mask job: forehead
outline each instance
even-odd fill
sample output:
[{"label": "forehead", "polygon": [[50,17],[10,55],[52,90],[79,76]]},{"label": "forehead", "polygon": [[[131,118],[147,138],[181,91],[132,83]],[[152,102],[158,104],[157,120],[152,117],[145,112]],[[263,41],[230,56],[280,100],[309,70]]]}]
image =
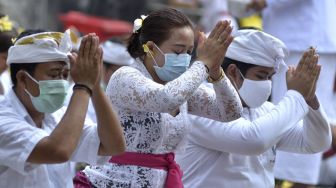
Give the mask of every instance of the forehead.
[{"label": "forehead", "polygon": [[275,71],[274,67],[257,66],[251,68],[247,71],[249,72],[258,73],[272,74],[276,72]]},{"label": "forehead", "polygon": [[69,68],[68,64],[64,62],[60,61],[55,61],[51,62],[46,62],[40,63],[36,66],[36,70],[46,71],[53,70],[61,70]]},{"label": "forehead", "polygon": [[165,41],[164,41],[162,45],[166,45],[165,44],[169,45],[173,45],[177,43],[179,43],[188,46],[193,46],[194,44],[194,33],[193,29],[188,26],[179,28],[174,28],[171,30],[171,34],[169,39]]}]

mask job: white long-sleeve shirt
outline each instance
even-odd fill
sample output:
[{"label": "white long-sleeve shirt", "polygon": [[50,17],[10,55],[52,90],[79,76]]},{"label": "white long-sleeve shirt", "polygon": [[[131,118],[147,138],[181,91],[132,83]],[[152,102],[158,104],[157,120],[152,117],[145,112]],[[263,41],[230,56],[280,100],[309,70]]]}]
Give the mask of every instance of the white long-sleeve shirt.
[{"label": "white long-sleeve shirt", "polygon": [[313,153],[321,151],[328,148],[331,142],[331,134],[328,122],[321,106],[318,110],[311,109],[306,103],[303,97],[298,92],[289,90],[283,100],[276,106],[266,101],[261,107],[253,109],[245,108],[241,118],[228,123],[224,123],[196,116],[191,116],[191,131],[188,137],[189,142],[185,153],[178,155],[177,160],[184,172],[183,181],[185,188],[227,188],[238,187],[261,188],[269,188],[274,187],[274,180],[273,169],[275,158],[276,150],[280,150],[301,153]]},{"label": "white long-sleeve shirt", "polygon": [[282,40],[287,46],[290,51],[301,51],[305,50],[310,46],[317,47],[319,53],[336,53],[336,26],[335,22],[336,14],[336,0],[267,0],[267,6],[263,12],[263,26],[264,31]]},{"label": "white long-sleeve shirt", "polygon": [[[22,104],[12,89],[0,103],[0,187],[3,188],[63,188],[69,188],[73,187],[72,179],[74,170],[71,162],[55,164],[34,164],[27,162],[27,158],[40,140],[50,134],[63,116],[65,112],[65,107],[52,114],[46,114],[41,128],[37,128],[35,124]],[[85,162],[93,164],[106,162],[110,157],[98,157],[98,150],[100,142],[96,125],[86,120],[79,143],[71,158],[72,162]]]}]

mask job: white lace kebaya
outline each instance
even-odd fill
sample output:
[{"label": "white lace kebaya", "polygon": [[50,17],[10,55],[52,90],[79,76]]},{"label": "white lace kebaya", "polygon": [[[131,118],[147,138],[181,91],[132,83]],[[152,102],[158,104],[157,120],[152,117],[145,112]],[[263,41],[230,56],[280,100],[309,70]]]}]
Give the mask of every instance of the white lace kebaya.
[{"label": "white lace kebaya", "polygon": [[[158,154],[174,153],[184,148],[189,125],[187,113],[209,118],[219,121],[228,122],[236,119],[241,116],[242,106],[238,95],[227,77],[214,84],[214,91],[201,85],[207,78],[206,68],[202,62],[196,61],[188,70],[175,80],[169,82],[164,85],[154,82],[146,68],[140,60],[136,60],[131,66],[121,68],[112,75],[107,90],[107,94],[118,113],[122,123],[127,146],[126,152],[132,152]],[[102,166],[91,166],[86,168],[84,172],[94,187],[118,187],[141,188],[145,187],[158,188],[164,186],[167,174],[165,170],[136,166],[108,163]]]}]

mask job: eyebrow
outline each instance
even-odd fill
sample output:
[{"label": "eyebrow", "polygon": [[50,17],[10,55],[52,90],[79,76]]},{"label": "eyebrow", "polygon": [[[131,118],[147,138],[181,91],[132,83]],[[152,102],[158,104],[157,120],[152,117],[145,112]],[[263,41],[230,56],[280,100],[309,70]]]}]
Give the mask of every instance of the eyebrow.
[{"label": "eyebrow", "polygon": [[[183,48],[187,47],[187,45],[181,44],[173,44],[173,46],[179,47],[183,47]],[[193,44],[192,47],[194,47]]]},{"label": "eyebrow", "polygon": [[[266,74],[267,74],[268,76],[269,72],[262,70],[258,71],[259,73]],[[275,72],[273,72],[269,75],[271,75],[275,74]]]},{"label": "eyebrow", "polygon": [[65,67],[55,67],[50,69],[48,70],[50,71],[64,71],[62,70],[66,71],[71,70],[69,68]]}]

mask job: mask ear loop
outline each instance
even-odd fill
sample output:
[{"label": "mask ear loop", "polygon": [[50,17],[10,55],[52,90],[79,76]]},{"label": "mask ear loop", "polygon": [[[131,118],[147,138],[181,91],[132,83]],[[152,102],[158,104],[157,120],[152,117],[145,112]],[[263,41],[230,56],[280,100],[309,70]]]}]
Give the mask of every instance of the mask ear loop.
[{"label": "mask ear loop", "polygon": [[28,73],[29,72],[24,71],[26,74],[27,75],[37,84],[39,85],[39,82]]},{"label": "mask ear loop", "polygon": [[[39,86],[37,87],[40,87],[39,82],[28,73],[29,72],[24,71],[26,75],[29,75],[27,76]],[[31,97],[34,97],[26,88],[24,89],[27,94]]]},{"label": "mask ear loop", "polygon": [[[234,81],[231,81],[231,83],[236,90],[238,91],[239,89],[237,85]],[[237,68],[242,79],[244,80],[245,78],[242,74],[240,70]]]},{"label": "mask ear loop", "polygon": [[149,53],[153,60],[156,66],[159,67],[153,55],[150,50],[146,44],[143,44],[143,48],[145,53]]}]

